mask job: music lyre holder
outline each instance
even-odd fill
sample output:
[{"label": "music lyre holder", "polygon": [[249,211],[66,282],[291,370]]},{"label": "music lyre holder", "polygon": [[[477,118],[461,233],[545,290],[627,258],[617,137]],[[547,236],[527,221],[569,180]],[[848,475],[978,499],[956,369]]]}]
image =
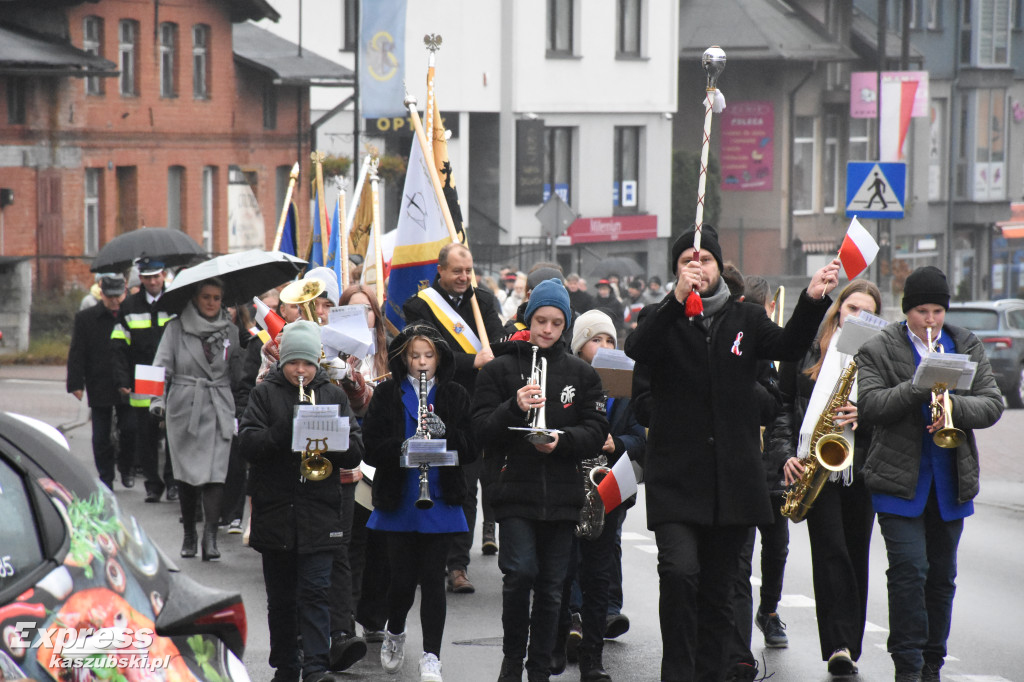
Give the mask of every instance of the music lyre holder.
[{"label": "music lyre holder", "polygon": [[545,445],[554,442],[555,438],[555,434],[561,434],[564,432],[558,429],[542,428],[538,428],[527,426],[525,427],[509,427],[509,430],[522,431],[527,432],[525,439],[529,442],[535,445]]}]

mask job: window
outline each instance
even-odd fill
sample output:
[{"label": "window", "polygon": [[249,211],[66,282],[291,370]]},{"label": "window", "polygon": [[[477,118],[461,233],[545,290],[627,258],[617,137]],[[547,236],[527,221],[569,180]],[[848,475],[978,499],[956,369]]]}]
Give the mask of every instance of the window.
[{"label": "window", "polygon": [[796,116],[794,124],[793,149],[793,166],[791,184],[793,213],[810,213],[814,207],[813,194],[815,171],[814,163],[815,153],[815,118],[807,116]]},{"label": "window", "polygon": [[944,168],[946,164],[946,155],[945,144],[947,139],[944,130],[946,115],[946,100],[933,99],[930,104],[929,131],[929,160],[928,197],[929,201],[935,201],[943,199],[945,194],[944,190],[946,179]]},{"label": "window", "polygon": [[159,52],[160,62],[160,87],[161,97],[177,97],[177,59],[176,55],[177,35],[177,24],[165,22],[160,24],[159,34],[160,38]]},{"label": "window", "polygon": [[274,85],[269,81],[265,81],[263,85],[262,97],[263,107],[263,128],[269,130],[274,130],[277,126],[277,104],[276,91]]},{"label": "window", "polygon": [[210,29],[208,25],[198,24],[193,26],[193,95],[195,99],[205,99],[209,97],[209,55],[208,50]]},{"label": "window", "polygon": [[926,14],[925,19],[927,30],[939,30],[942,28],[941,15],[941,4],[940,0],[925,0],[925,10]]},{"label": "window", "polygon": [[27,78],[9,76],[7,79],[6,93],[7,107],[7,123],[17,125],[26,124]]},{"label": "window", "polygon": [[119,83],[120,94],[130,96],[137,95],[136,69],[137,63],[136,45],[138,33],[138,23],[131,20],[120,20],[119,25],[119,68],[120,72]]},{"label": "window", "polygon": [[549,55],[573,55],[575,46],[573,38],[574,28],[574,0],[547,0],[548,27],[547,34],[547,50]]},{"label": "window", "polygon": [[572,199],[572,153],[573,127],[547,127],[545,131],[546,140],[545,151],[545,169],[543,201],[547,201],[553,192],[557,193],[566,203],[571,205]]},{"label": "window", "polygon": [[969,94],[965,93],[960,96],[958,118],[959,124],[955,186],[955,198],[967,198],[967,193],[969,160],[968,156],[969,142],[970,99]]},{"label": "window", "polygon": [[870,152],[871,125],[872,119],[852,118],[849,121],[849,130],[848,161],[863,161],[872,160],[876,156]]},{"label": "window", "polygon": [[641,57],[641,0],[618,0],[618,9],[617,13],[618,25],[617,56]]},{"label": "window", "polygon": [[839,136],[840,116],[828,113],[825,117],[824,124],[825,130],[822,186],[823,196],[823,208],[825,212],[836,212],[839,194],[838,184],[839,180]]},{"label": "window", "polygon": [[613,208],[615,213],[638,213],[639,197],[639,171],[640,161],[641,127],[615,127],[614,134],[614,167]]},{"label": "window", "polygon": [[[90,54],[102,57],[103,31],[103,21],[101,17],[90,16],[83,19],[83,50]],[[93,76],[85,78],[85,90],[87,95],[103,95],[103,78]]]},{"label": "window", "polygon": [[3,493],[0,497],[0,513],[4,519],[18,519],[17,523],[5,523],[0,526],[0,546],[4,554],[0,559],[0,591],[12,590],[26,577],[43,564],[44,555],[32,502],[25,481],[19,472],[13,469],[7,461],[0,459],[0,489]]},{"label": "window", "polygon": [[170,166],[168,170],[167,193],[167,228],[182,230],[183,226],[182,218],[183,214],[183,191],[185,170],[183,166]]},{"label": "window", "polygon": [[962,5],[960,48],[960,63],[981,67],[1005,67],[1010,65],[1011,0],[965,0]]},{"label": "window", "polygon": [[202,242],[203,248],[209,252],[213,252],[213,239],[215,224],[216,197],[215,191],[217,167],[213,166],[204,166],[202,174],[202,193],[203,221]]},{"label": "window", "polygon": [[84,222],[85,231],[84,236],[84,255],[94,255],[99,248],[100,214],[100,194],[102,174],[102,169],[96,168],[85,169],[85,193],[84,209],[85,213]]},{"label": "window", "polygon": [[1006,196],[1006,91],[1002,89],[980,89],[975,92],[976,106],[973,182],[973,200],[978,201],[1004,200]]},{"label": "window", "polygon": [[343,24],[341,32],[342,38],[342,51],[356,51],[358,44],[359,22],[359,0],[343,0]]}]

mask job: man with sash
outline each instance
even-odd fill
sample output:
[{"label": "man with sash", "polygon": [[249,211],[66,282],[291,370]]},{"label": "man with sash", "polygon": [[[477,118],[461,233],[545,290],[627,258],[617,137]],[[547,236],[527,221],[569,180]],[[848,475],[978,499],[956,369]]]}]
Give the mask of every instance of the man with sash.
[{"label": "man with sash", "polygon": [[158,503],[166,487],[168,501],[178,499],[170,459],[166,457],[163,479],[159,472],[159,442],[161,435],[159,420],[149,413],[150,397],[134,393],[135,365],[151,365],[166,325],[175,315],[157,309],[157,304],[164,290],[164,263],[148,257],[142,257],[137,262],[142,287],[137,293],[127,297],[121,305],[117,320],[110,337],[113,354],[113,371],[115,384],[123,394],[129,396],[136,427],[135,453],[134,462],[141,467],[145,478],[146,502]]},{"label": "man with sash", "polygon": [[[498,306],[494,295],[485,288],[472,288],[473,257],[468,248],[458,243],[450,243],[442,247],[438,256],[438,274],[431,285],[422,289],[402,305],[406,324],[424,322],[436,328],[455,353],[455,378],[472,396],[477,370],[495,358],[489,347],[483,350],[474,321],[471,300],[476,297],[488,339],[497,339],[503,337],[503,326],[498,315]],[[479,478],[481,462],[479,457],[477,462],[464,466],[469,493],[463,505],[469,531],[456,537],[448,557],[448,586],[450,591],[457,593],[471,593],[476,590],[469,580],[467,572],[477,510],[477,482]]]}]

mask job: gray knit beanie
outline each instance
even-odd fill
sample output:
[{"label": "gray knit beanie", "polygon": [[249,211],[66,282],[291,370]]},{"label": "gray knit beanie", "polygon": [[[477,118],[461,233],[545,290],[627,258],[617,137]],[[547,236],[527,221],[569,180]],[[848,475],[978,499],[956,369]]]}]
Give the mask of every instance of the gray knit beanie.
[{"label": "gray knit beanie", "polygon": [[305,360],[314,365],[320,364],[321,344],[320,327],[315,323],[304,320],[298,320],[285,326],[282,333],[280,345],[280,363],[283,365],[292,360]]}]

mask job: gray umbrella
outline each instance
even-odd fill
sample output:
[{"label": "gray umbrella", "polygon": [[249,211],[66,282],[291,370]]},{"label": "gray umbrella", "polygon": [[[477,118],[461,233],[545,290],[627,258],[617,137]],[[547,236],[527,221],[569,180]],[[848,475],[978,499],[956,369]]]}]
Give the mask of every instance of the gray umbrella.
[{"label": "gray umbrella", "polygon": [[180,312],[191,298],[195,290],[194,285],[212,278],[218,278],[224,282],[223,302],[226,306],[249,302],[252,298],[294,278],[307,262],[299,258],[277,251],[253,250],[219,256],[180,271],[160,298],[160,308],[173,312]]},{"label": "gray umbrella", "polygon": [[170,266],[187,264],[206,257],[207,253],[197,242],[180,230],[168,228],[148,227],[138,229],[115,237],[102,248],[91,265],[91,272],[123,272],[128,270],[136,259],[145,256],[161,261]]},{"label": "gray umbrella", "polygon": [[603,259],[590,271],[589,278],[594,279],[606,278],[610,275],[615,274],[619,275],[623,282],[630,278],[645,274],[645,269],[635,260],[628,257],[616,256]]}]

